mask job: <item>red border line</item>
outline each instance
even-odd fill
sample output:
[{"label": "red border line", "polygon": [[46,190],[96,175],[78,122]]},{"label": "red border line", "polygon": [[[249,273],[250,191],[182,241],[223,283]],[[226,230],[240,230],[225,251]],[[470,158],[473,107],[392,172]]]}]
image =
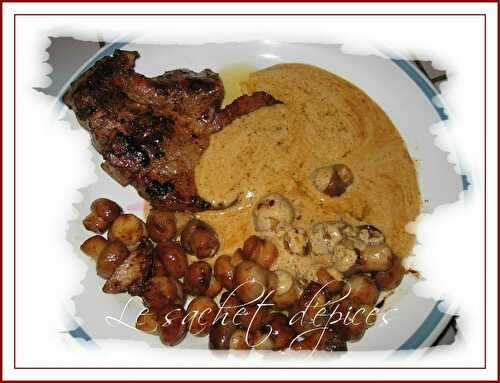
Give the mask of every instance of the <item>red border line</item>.
[{"label": "red border line", "polygon": [[14,370],[16,367],[16,310],[17,312],[16,303],[16,273],[17,275],[16,266],[16,228],[17,224],[16,215],[16,202],[17,204],[16,195],[16,151],[17,144],[16,141],[16,96],[17,98],[16,87],[17,78],[16,69],[16,15],[14,15],[13,35],[14,41],[13,63],[14,63],[14,122],[13,126],[14,152],[14,170],[13,174],[14,190],[13,206],[14,214],[13,230],[14,240],[13,246],[14,256],[14,335],[14,353],[13,357],[14,365]]},{"label": "red border line", "polygon": [[[316,0],[308,2],[299,0],[274,0],[271,2],[278,3],[334,3],[341,2],[343,1]],[[393,3],[430,3],[437,2],[434,0],[385,0],[382,2]],[[77,1],[55,0],[50,1],[58,4],[58,2],[79,3],[96,3],[102,1],[96,0]],[[463,0],[441,0],[438,2],[447,3],[473,3],[473,1]],[[236,3],[266,3],[266,0],[240,0]],[[352,0],[353,3],[379,3],[382,1],[376,0]],[[9,3],[24,3],[33,2],[33,0],[10,0],[2,2]],[[188,3],[212,3],[215,1],[205,0],[198,0],[194,1],[185,1]],[[133,3],[138,3],[134,0],[126,0],[122,1],[116,0],[108,0],[108,2]],[[150,0],[142,3],[146,4],[151,3],[166,2],[161,0]],[[235,1],[227,0],[218,0],[219,3],[235,3]],[[494,3],[498,0],[482,0],[483,3]]]},{"label": "red border line", "polygon": [[235,17],[258,16],[272,17],[273,16],[314,16],[312,17],[319,16],[406,16],[410,17],[415,16],[486,16],[486,14],[480,13],[417,13],[413,14],[395,13],[325,13],[250,13],[246,14],[228,13],[193,14],[185,13],[112,13],[108,14],[100,13],[84,13],[80,14],[62,13],[46,13],[42,14],[30,13],[19,13],[14,16],[98,16],[176,16],[193,16],[197,17],[214,16],[228,16]]},{"label": "red border line", "polygon": [[[486,144],[487,140],[487,65],[487,18],[485,14],[484,19],[484,252],[485,256],[484,263],[484,335],[485,339],[484,346],[484,367],[486,370],[487,350],[487,345],[486,341],[487,337],[487,260],[487,204],[486,206],[487,196],[487,146]],[[497,308],[497,321],[498,319],[498,306]]]},{"label": "red border line", "polygon": [[[346,13],[342,14],[331,13],[327,14],[283,14],[279,13],[273,14],[235,14],[231,13],[223,14],[219,13],[209,14],[187,14],[183,13],[175,14],[140,14],[136,13],[124,14],[71,14],[65,13],[55,14],[51,13],[43,14],[25,13],[27,14],[14,14],[14,24],[13,28],[14,44],[14,167],[14,285],[14,369],[39,370],[57,369],[64,370],[85,370],[89,369],[106,370],[126,370],[133,369],[138,370],[149,369],[158,370],[162,369],[185,370],[201,370],[224,369],[232,370],[249,369],[250,367],[21,367],[16,366],[16,241],[16,26],[17,16],[239,16],[243,17],[248,16],[483,16],[484,20],[484,103],[484,132],[485,136],[484,147],[484,176],[485,180],[484,203],[485,214],[484,218],[485,232],[484,237],[485,241],[484,248],[484,286],[485,290],[484,305],[485,314],[484,323],[484,367],[478,367],[363,367],[251,367],[253,369],[270,370],[291,370],[295,369],[328,370],[342,369],[347,370],[353,369],[372,370],[418,370],[422,369],[435,370],[469,370],[486,369],[487,336],[486,329],[487,319],[486,302],[486,274],[487,270],[486,263],[487,242],[486,227],[487,223],[486,218],[486,143],[487,111],[486,70],[487,46],[486,39],[487,27],[486,23],[487,15],[474,13],[464,14],[459,13],[405,14],[396,13],[392,14],[385,13],[375,14],[371,13],[359,14]],[[494,0],[487,0],[484,2],[498,2]],[[445,0],[442,2],[457,2]]]}]

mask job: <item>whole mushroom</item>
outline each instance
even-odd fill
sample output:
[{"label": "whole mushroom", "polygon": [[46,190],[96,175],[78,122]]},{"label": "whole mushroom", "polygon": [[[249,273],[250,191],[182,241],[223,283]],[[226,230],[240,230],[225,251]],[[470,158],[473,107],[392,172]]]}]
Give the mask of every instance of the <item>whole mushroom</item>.
[{"label": "whole mushroom", "polygon": [[276,284],[275,291],[272,297],[273,302],[278,309],[286,309],[290,307],[295,304],[299,297],[299,291],[297,283],[294,277],[287,271],[279,269],[273,272],[276,277]]},{"label": "whole mushroom", "polygon": [[331,197],[337,197],[343,194],[346,190],[354,181],[353,173],[347,165],[343,164],[335,164],[333,165],[319,168],[314,171],[311,177],[314,185],[319,191]]},{"label": "whole mushroom", "polygon": [[99,235],[94,235],[83,242],[80,248],[84,253],[91,257],[96,261],[103,250],[107,245],[108,241],[103,237]]},{"label": "whole mushroom", "polygon": [[144,222],[136,216],[132,214],[122,214],[113,221],[108,233],[108,239],[112,241],[119,241],[126,245],[129,250],[133,250],[138,247],[141,242],[147,238],[147,230]]},{"label": "whole mushroom", "polygon": [[186,291],[190,294],[196,296],[200,295],[204,295],[209,288],[212,276],[212,271],[211,266],[206,262],[202,261],[198,261],[191,264],[187,267],[186,272],[184,278],[184,286]]},{"label": "whole mushroom", "polygon": [[232,256],[226,255],[220,255],[216,260],[214,264],[214,275],[217,280],[227,289],[231,289],[233,286],[234,270],[237,265],[243,261],[243,252],[238,248]]},{"label": "whole mushroom", "polygon": [[279,253],[277,248],[271,240],[267,239],[263,239],[256,236],[251,236],[245,241],[242,254],[245,259],[250,260],[266,268],[270,268],[279,256]]},{"label": "whole mushroom", "polygon": [[253,218],[256,231],[272,231],[284,229],[292,223],[295,217],[295,213],[292,204],[284,197],[280,194],[276,193],[272,193],[265,196],[258,201],[253,211]]},{"label": "whole mushroom", "polygon": [[167,241],[172,239],[176,236],[177,232],[175,215],[171,212],[154,209],[149,212],[147,219],[146,224],[147,231],[150,237],[153,241],[158,242]]},{"label": "whole mushroom", "polygon": [[84,219],[83,223],[86,229],[100,234],[104,233],[108,229],[111,224],[122,212],[121,207],[113,201],[105,198],[99,198],[92,202],[91,207],[91,213]]},{"label": "whole mushroom", "polygon": [[254,262],[250,261],[243,261],[235,268],[234,275],[233,284],[236,296],[244,303],[252,302],[265,296],[266,291],[275,288],[277,281],[276,276],[268,270]]},{"label": "whole mushroom", "polygon": [[379,271],[374,274],[374,279],[379,289],[386,290],[393,289],[397,287],[401,282],[404,276],[405,272],[401,259],[397,256],[393,255],[391,259],[391,265],[389,269],[385,271]]},{"label": "whole mushroom", "polygon": [[379,296],[379,291],[374,281],[369,277],[365,275],[361,274],[356,274],[351,277],[346,284],[344,288],[344,293],[347,294],[348,293],[351,300],[362,305],[364,304],[369,305],[375,305]]},{"label": "whole mushroom", "polygon": [[216,254],[220,246],[218,236],[214,229],[207,223],[197,219],[193,219],[188,222],[181,235],[181,243],[183,247],[189,254],[193,254],[200,259],[211,258]]}]

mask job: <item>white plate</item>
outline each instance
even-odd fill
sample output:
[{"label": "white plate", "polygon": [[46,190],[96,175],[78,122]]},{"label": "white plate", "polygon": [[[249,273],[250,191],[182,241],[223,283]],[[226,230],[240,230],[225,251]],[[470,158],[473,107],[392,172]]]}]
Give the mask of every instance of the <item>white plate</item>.
[{"label": "white plate", "polygon": [[[195,46],[179,45],[161,46],[114,43],[103,48],[74,74],[73,79],[100,58],[111,53],[116,49],[137,50],[141,55],[135,70],[149,76],[157,75],[166,70],[185,67],[198,71],[208,67],[216,71],[229,65],[244,63],[260,69],[282,62],[299,62],[319,66],[345,78],[362,89],[386,112],[400,132],[406,143],[411,156],[419,162],[418,173],[422,197],[425,202],[423,211],[429,213],[437,206],[456,201],[462,188],[462,180],[453,170],[444,153],[433,144],[433,137],[429,132],[429,127],[447,118],[436,90],[413,65],[404,60],[384,58],[385,54],[378,56],[365,56],[344,54],[339,46],[308,44],[289,44],[265,41],[260,42],[217,44],[208,44]],[[122,188],[97,166],[98,182],[82,191],[85,199],[77,206],[82,216],[70,223],[68,237],[74,246],[76,255],[89,264],[89,269],[83,283],[85,291],[74,299],[76,311],[70,334],[96,343],[105,338],[142,340],[159,347],[159,339],[136,332],[124,325],[111,326],[102,318],[107,316],[120,317],[129,297],[124,294],[118,296],[103,294],[100,289],[102,282],[96,275],[92,263],[78,250],[81,243],[88,235],[80,223],[91,201],[97,197],[110,196],[128,211],[142,214],[142,201],[131,187]],[[385,307],[393,311],[387,314],[388,325],[381,319],[367,331],[361,341],[349,345],[350,350],[384,350],[413,349],[431,345],[451,318],[440,312],[435,301],[417,297],[412,292],[412,287],[418,280],[408,275]],[[207,348],[207,339],[188,337],[178,348]],[[140,308],[140,304],[132,303],[124,313],[123,321],[130,324]],[[59,113],[65,114],[66,109],[59,101]],[[72,112],[68,117],[77,128],[78,126]],[[101,157],[95,152],[96,165]]]}]

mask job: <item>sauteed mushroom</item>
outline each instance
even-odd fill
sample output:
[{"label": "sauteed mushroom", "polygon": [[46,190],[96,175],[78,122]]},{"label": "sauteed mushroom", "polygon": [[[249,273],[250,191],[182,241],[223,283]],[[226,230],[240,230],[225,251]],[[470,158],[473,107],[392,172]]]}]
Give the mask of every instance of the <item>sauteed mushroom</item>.
[{"label": "sauteed mushroom", "polygon": [[202,295],[207,291],[210,285],[211,278],[212,274],[212,270],[210,265],[203,261],[197,261],[188,266],[184,278],[184,283],[186,291],[190,294],[195,296]]},{"label": "sauteed mushroom", "polygon": [[83,223],[86,229],[98,233],[102,234],[108,229],[111,224],[122,212],[121,207],[113,201],[105,198],[99,198],[92,202],[91,207],[91,213],[84,219]]},{"label": "sauteed mushroom", "polygon": [[107,240],[103,237],[99,235],[94,235],[83,242],[80,248],[84,253],[96,260],[99,256],[102,251],[107,245]]},{"label": "sauteed mushroom", "polygon": [[167,274],[175,278],[181,278],[185,275],[188,265],[188,261],[183,249],[176,243],[169,241],[165,241],[157,244],[155,251],[158,258],[162,263]]},{"label": "sauteed mushroom", "polygon": [[245,242],[243,248],[243,257],[248,260],[252,261],[266,268],[270,268],[279,256],[278,250],[271,240],[265,239],[260,238],[256,236],[250,236]]},{"label": "sauteed mushroom", "polygon": [[199,259],[210,258],[216,254],[220,245],[217,234],[210,225],[202,221],[193,218],[186,226],[183,231],[181,237],[181,243],[185,250],[190,254],[196,255]]},{"label": "sauteed mushroom", "polygon": [[149,213],[147,218],[146,225],[147,231],[149,236],[153,241],[158,242],[166,241],[171,240],[176,237],[177,232],[175,215],[172,212],[159,210],[157,209],[152,209]]},{"label": "sauteed mushroom", "polygon": [[404,277],[405,271],[400,258],[394,255],[393,255],[391,259],[391,265],[389,269],[385,271],[381,271],[374,273],[374,278],[375,282],[379,289],[388,290],[396,288],[400,283]]},{"label": "sauteed mushroom", "polygon": [[114,220],[108,233],[108,239],[112,241],[119,241],[126,245],[129,250],[134,250],[142,241],[146,239],[147,235],[146,227],[143,221],[134,215],[132,214],[122,214]]}]

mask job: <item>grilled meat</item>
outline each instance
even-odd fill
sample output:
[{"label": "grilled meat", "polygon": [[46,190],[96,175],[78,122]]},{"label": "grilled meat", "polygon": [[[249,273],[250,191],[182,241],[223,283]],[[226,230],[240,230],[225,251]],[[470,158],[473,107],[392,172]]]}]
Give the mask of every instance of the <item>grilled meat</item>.
[{"label": "grilled meat", "polygon": [[209,144],[209,136],[219,131],[239,117],[263,107],[280,103],[269,94],[262,92],[242,96],[222,110],[221,105],[224,95],[224,87],[219,75],[207,69],[198,73],[184,69],[169,71],[152,79],[134,72],[135,61],[140,55],[136,52],[116,50],[113,55],[99,60],[73,83],[64,97],[65,104],[74,111],[78,120],[91,134],[94,147],[104,158],[102,168],[123,186],[130,184],[136,188],[139,194],[157,208],[180,211],[199,211],[214,208],[211,204],[198,195],[194,177],[194,170],[202,154]]}]

